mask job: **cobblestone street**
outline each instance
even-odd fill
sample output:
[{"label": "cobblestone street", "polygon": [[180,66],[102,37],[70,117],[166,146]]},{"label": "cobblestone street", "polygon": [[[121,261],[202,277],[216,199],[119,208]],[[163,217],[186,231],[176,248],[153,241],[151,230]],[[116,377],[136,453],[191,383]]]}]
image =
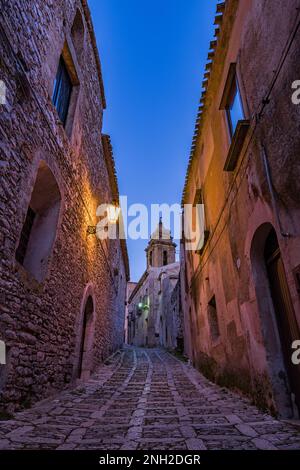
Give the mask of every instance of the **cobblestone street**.
[{"label": "cobblestone street", "polygon": [[300,432],[295,428],[280,422],[259,411],[246,400],[229,391],[212,384],[191,367],[181,362],[163,350],[155,349],[132,349],[128,348],[113,356],[108,364],[102,366],[96,375],[84,385],[70,391],[63,392],[56,397],[39,403],[29,410],[16,414],[13,420],[0,422],[0,449],[85,449],[112,450],[116,449],[171,450],[238,449],[300,449]]}]

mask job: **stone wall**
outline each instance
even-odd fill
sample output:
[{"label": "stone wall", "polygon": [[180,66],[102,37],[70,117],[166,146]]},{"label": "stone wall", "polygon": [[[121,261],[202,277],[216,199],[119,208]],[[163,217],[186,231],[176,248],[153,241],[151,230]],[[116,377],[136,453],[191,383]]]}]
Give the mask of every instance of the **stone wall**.
[{"label": "stone wall", "polygon": [[[118,241],[100,242],[95,235],[87,235],[87,227],[97,224],[96,209],[101,202],[112,202],[112,183],[103,152],[101,140],[102,117],[105,104],[99,57],[95,45],[95,39],[86,2],[73,0],[41,0],[34,2],[26,0],[1,3],[0,79],[7,85],[7,104],[1,105],[0,116],[1,183],[0,188],[0,276],[0,337],[7,345],[7,366],[0,366],[1,406],[23,407],[38,399],[44,398],[55,390],[63,388],[77,379],[83,326],[83,315],[88,297],[92,297],[93,309],[88,338],[88,372],[92,372],[99,363],[123,343],[123,328],[126,281],[128,277],[128,262],[125,250]],[[39,282],[17,262],[15,256],[37,173],[41,160],[50,169],[58,185],[61,197],[58,223],[50,255],[47,260],[45,280]],[[53,86],[62,50],[74,82],[67,122],[64,128],[52,103]],[[83,34],[74,34],[74,20],[76,11],[83,24]]]}]

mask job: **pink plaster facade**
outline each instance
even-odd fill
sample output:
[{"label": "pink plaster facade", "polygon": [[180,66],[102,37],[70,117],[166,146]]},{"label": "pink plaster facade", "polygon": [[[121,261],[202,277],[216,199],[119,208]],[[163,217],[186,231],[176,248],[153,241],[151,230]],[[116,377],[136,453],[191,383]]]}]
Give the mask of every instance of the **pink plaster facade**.
[{"label": "pink plaster facade", "polygon": [[[209,236],[201,252],[186,251],[181,244],[181,294],[184,307],[185,351],[195,365],[209,377],[220,384],[238,389],[252,397],[254,402],[262,408],[284,417],[298,417],[300,401],[299,390],[300,367],[291,363],[292,349],[291,339],[299,339],[300,311],[300,203],[299,128],[300,106],[292,103],[292,83],[300,77],[298,54],[300,48],[299,23],[298,1],[229,0],[218,6],[216,38],[212,41],[203,87],[204,91],[196,127],[182,203],[194,203],[197,189],[201,191],[205,212],[205,223]],[[227,111],[222,105],[230,75],[233,63],[248,128],[238,152],[230,154],[233,143],[238,147],[236,136],[231,137],[228,125]],[[274,280],[274,266],[266,261],[271,237],[276,245],[276,235],[278,242],[276,256],[279,281]],[[236,160],[231,170],[226,169],[229,154],[235,155]],[[289,318],[288,335],[281,323],[283,315]]]}]

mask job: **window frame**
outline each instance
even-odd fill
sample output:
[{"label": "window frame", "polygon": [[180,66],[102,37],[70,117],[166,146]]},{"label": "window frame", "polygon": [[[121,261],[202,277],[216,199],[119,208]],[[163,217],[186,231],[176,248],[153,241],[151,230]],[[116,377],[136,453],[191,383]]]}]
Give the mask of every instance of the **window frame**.
[{"label": "window frame", "polygon": [[[62,54],[60,57],[56,75],[54,82],[52,98],[52,102],[64,127],[66,127],[67,120],[68,118],[71,100],[73,89],[73,85],[72,80],[65,61]],[[59,106],[62,101],[61,98],[63,91],[61,94],[63,84],[67,84],[68,88],[68,93],[64,100],[64,107],[60,112]]]},{"label": "window frame", "polygon": [[[226,117],[230,138],[232,140],[237,127],[238,127],[238,122],[246,119],[245,107],[242,94],[237,71],[237,64],[234,62],[230,63],[226,81],[225,84],[223,94],[221,100],[219,109],[225,111]],[[230,111],[231,109],[231,105],[234,101],[235,94],[238,94],[243,115],[241,119],[238,120],[237,125],[235,129],[233,129],[232,120]],[[236,88],[236,92],[237,93],[233,94],[233,89]]]},{"label": "window frame", "polygon": [[[22,274],[26,274],[25,279],[31,282],[33,281],[39,285],[43,284],[47,276],[57,235],[60,227],[62,203],[62,194],[57,179],[49,166],[45,160],[40,160],[36,171],[34,184],[31,191],[30,200],[28,201],[26,214],[21,227],[15,251],[15,255],[16,267]],[[41,239],[44,242],[40,243]]]},{"label": "window frame", "polygon": [[26,255],[27,250],[35,219],[36,219],[37,215],[36,211],[33,210],[29,204],[27,211],[24,223],[21,232],[18,247],[16,251],[16,255],[15,256],[17,261],[21,266],[22,264],[23,266]]},{"label": "window frame", "polygon": [[207,307],[207,311],[208,323],[209,327],[210,335],[212,343],[215,343],[219,341],[221,337],[220,325],[219,320],[217,304],[215,295],[214,294],[208,303]]},{"label": "window frame", "polygon": [[[224,113],[228,131],[229,143],[229,147],[226,160],[224,166],[223,171],[230,172],[235,170],[240,154],[242,151],[250,126],[250,121],[247,117],[248,112],[244,100],[237,71],[236,63],[231,63],[228,72],[219,109],[225,112]],[[233,126],[231,113],[232,105],[238,94],[239,103],[242,113],[241,119],[237,119],[235,130]],[[232,93],[234,88],[236,89],[236,93]]]},{"label": "window frame", "polygon": [[53,111],[55,107],[55,114],[57,117],[57,110],[53,102],[53,97],[55,86],[55,82],[57,75],[59,67],[60,60],[63,60],[67,70],[72,86],[72,90],[69,103],[67,116],[64,125],[60,118],[56,118],[57,123],[61,125],[65,132],[67,137],[71,140],[73,133],[74,123],[76,116],[80,92],[81,73],[72,41],[66,36],[62,49],[60,53],[57,57],[57,63],[55,71],[53,71],[53,79],[51,85],[50,98],[52,102]]},{"label": "window frame", "polygon": [[203,189],[202,187],[198,187],[195,192],[195,194],[193,204],[193,209],[197,211],[197,205],[202,205],[203,207],[203,221],[204,225],[203,230],[203,243],[201,247],[195,250],[195,253],[201,256],[202,256],[203,253],[208,241],[210,234],[210,232],[208,228],[207,217],[205,209],[205,207],[203,195]]},{"label": "window frame", "polygon": [[[239,84],[237,76],[235,75],[234,79],[232,81],[225,110],[226,110],[227,124],[228,122],[229,131],[231,139],[232,139],[236,130],[238,126],[239,121],[241,121],[245,120],[245,114],[243,102],[242,98]],[[237,121],[235,127],[233,126],[233,122],[232,113],[233,105],[236,99],[238,99],[240,104],[241,112],[242,110],[242,115]]]}]

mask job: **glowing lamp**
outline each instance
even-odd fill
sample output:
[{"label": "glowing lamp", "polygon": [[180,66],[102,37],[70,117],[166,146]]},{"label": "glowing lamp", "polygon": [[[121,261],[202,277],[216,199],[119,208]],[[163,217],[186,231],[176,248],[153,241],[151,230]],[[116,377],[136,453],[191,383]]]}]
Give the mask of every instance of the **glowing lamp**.
[{"label": "glowing lamp", "polygon": [[118,220],[120,213],[120,208],[114,205],[109,205],[107,208],[107,216],[109,223],[114,224],[116,224]]},{"label": "glowing lamp", "polygon": [[[119,218],[120,212],[121,211],[120,207],[116,206],[117,205],[109,204],[111,205],[107,205],[106,209],[107,219],[108,224],[116,224]],[[97,233],[97,226],[88,226],[87,229],[87,234],[90,235],[96,235]],[[104,229],[108,230],[108,227],[104,227]]]}]

